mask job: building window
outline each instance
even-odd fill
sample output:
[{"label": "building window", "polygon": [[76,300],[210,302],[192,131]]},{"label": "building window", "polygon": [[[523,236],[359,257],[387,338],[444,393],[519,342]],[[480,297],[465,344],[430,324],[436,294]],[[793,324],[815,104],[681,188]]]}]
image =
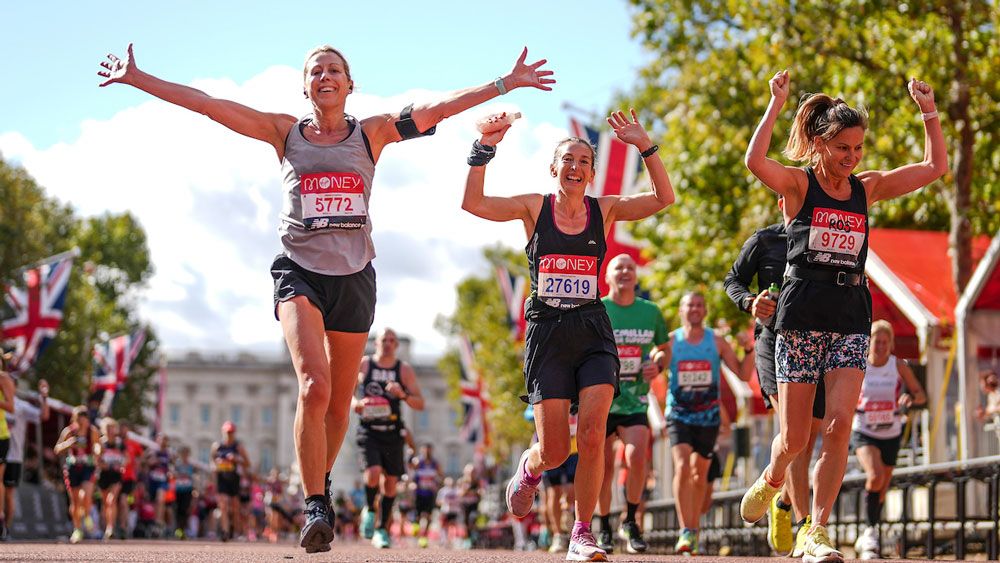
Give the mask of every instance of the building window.
[{"label": "building window", "polygon": [[272,467],[273,461],[273,455],[272,450],[270,446],[263,446],[260,451],[260,461],[259,470],[262,474],[270,471]]},{"label": "building window", "polygon": [[270,427],[273,423],[273,411],[272,407],[266,406],[262,408],[261,415],[261,419],[263,427]]},{"label": "building window", "polygon": [[429,429],[430,423],[430,417],[428,411],[419,411],[417,417],[417,425],[418,430],[425,431]]},{"label": "building window", "polygon": [[180,421],[180,405],[176,404],[169,404],[169,420],[171,425],[175,426],[179,425]]},{"label": "building window", "polygon": [[460,475],[462,471],[458,450],[456,446],[451,445],[447,449],[446,468],[445,473],[453,476]]},{"label": "building window", "polygon": [[237,425],[241,424],[242,406],[240,405],[233,405],[230,410],[230,419],[233,423]]},{"label": "building window", "polygon": [[202,424],[207,425],[211,424],[211,409],[210,405],[206,404],[202,404],[200,407],[200,419]]},{"label": "building window", "polygon": [[198,449],[198,460],[202,463],[206,465],[210,463],[210,447],[202,445]]}]

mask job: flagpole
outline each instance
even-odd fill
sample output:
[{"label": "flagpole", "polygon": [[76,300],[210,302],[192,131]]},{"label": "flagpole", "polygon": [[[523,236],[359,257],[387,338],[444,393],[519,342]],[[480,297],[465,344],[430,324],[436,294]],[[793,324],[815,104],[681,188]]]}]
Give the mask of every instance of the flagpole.
[{"label": "flagpole", "polygon": [[559,108],[569,113],[576,113],[588,118],[593,122],[599,122],[601,116],[596,112],[584,109],[568,101],[564,101]]},{"label": "flagpole", "polygon": [[80,256],[81,254],[79,247],[73,247],[72,249],[56,254],[21,267],[14,272],[16,278],[18,277],[28,270],[32,269],[66,258],[75,258]]}]

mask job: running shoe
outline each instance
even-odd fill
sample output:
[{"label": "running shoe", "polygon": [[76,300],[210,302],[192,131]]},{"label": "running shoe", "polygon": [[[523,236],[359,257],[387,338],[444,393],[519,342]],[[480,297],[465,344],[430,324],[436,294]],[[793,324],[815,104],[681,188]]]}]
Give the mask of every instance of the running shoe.
[{"label": "running shoe", "polygon": [[606,551],[597,546],[593,533],[589,531],[578,531],[572,535],[570,541],[566,558],[567,561],[608,561]]},{"label": "running shoe", "polygon": [[854,545],[857,556],[862,560],[880,559],[880,547],[878,539],[878,532],[874,527],[868,526],[857,539]]},{"label": "running shoe", "polygon": [[307,553],[328,552],[331,548],[330,544],[334,538],[333,529],[329,526],[326,502],[309,502],[305,511],[306,522],[300,533],[300,546],[304,548]]},{"label": "running shoe", "polygon": [[596,544],[608,554],[612,554],[614,550],[614,541],[612,533],[610,529],[602,529],[596,534]]},{"label": "running shoe", "polygon": [[103,535],[103,539],[104,541],[108,541],[112,539],[114,534],[114,530],[111,528],[106,528]]},{"label": "running shoe", "polygon": [[752,524],[760,520],[767,512],[773,498],[780,488],[773,487],[766,481],[765,476],[767,472],[767,467],[754,483],[746,492],[741,500],[740,509],[741,518],[746,522]]},{"label": "running shoe", "polygon": [[418,540],[418,546],[421,548],[427,548],[429,544],[428,539],[427,537],[421,536]]},{"label": "running shoe", "polygon": [[5,519],[0,518],[0,542],[5,542],[9,540],[9,530],[6,524]]},{"label": "running shoe", "polygon": [[76,544],[80,543],[83,539],[84,535],[82,530],[78,528],[75,528],[70,537],[70,544]]},{"label": "running shoe", "polygon": [[681,532],[679,537],[675,545],[675,554],[680,555],[692,555],[696,548],[695,544],[696,542],[696,538],[692,530],[684,528]]},{"label": "running shoe", "polygon": [[841,563],[845,560],[843,554],[836,549],[829,538],[824,526],[818,525],[813,525],[809,530],[806,536],[804,549],[804,553],[802,559],[804,563]]},{"label": "running shoe", "polygon": [[532,508],[540,479],[530,479],[526,467],[526,463],[531,449],[522,453],[518,463],[518,470],[508,483],[506,490],[506,504],[511,514],[518,518],[523,518],[528,515]]},{"label": "running shoe", "polygon": [[811,516],[807,515],[803,524],[799,528],[795,536],[795,545],[790,557],[797,558],[803,557],[806,537],[811,526]]},{"label": "running shoe", "polygon": [[363,538],[367,540],[372,540],[375,528],[375,515],[367,506],[363,508],[361,516],[361,533]]},{"label": "running shoe", "polygon": [[94,521],[90,515],[86,515],[84,519],[84,527],[87,533],[87,534],[91,534],[95,531],[95,526]]},{"label": "running shoe", "polygon": [[379,528],[374,531],[372,542],[373,546],[379,549],[387,549],[391,547],[391,539],[387,530],[383,528]]},{"label": "running shoe", "polygon": [[619,537],[626,542],[626,550],[630,553],[634,554],[643,553],[648,549],[648,545],[644,540],[636,522],[623,522],[620,527],[618,533]]},{"label": "running shoe", "polygon": [[567,539],[565,534],[558,533],[553,535],[551,539],[551,543],[548,549],[549,553],[560,553],[567,549],[568,549],[568,544]]},{"label": "running shoe", "polygon": [[777,504],[781,497],[780,493],[773,496],[769,505],[768,520],[768,544],[777,556],[786,556],[792,551],[794,540],[792,532],[791,509],[781,509]]}]

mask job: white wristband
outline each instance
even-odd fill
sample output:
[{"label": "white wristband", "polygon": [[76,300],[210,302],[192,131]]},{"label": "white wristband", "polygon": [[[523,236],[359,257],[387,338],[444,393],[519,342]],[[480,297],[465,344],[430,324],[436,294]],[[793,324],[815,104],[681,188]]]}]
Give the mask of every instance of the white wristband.
[{"label": "white wristband", "polygon": [[921,113],[921,117],[924,122],[940,117],[937,111],[936,110],[931,112],[925,113]]},{"label": "white wristband", "polygon": [[503,77],[498,77],[494,82],[495,87],[496,87],[501,95],[505,95],[508,91],[504,83]]}]

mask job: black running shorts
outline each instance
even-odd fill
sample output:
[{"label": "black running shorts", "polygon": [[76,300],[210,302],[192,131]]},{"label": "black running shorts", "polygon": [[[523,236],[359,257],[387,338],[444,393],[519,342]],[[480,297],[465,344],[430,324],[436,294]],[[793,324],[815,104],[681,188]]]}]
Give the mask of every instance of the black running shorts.
[{"label": "black running shorts", "polygon": [[373,323],[376,299],[376,274],[370,262],[360,272],[342,276],[333,276],[316,273],[303,268],[283,254],[279,254],[272,263],[271,272],[274,283],[274,317],[278,319],[278,304],[298,296],[304,296],[319,309],[323,316],[325,330],[352,333],[368,333]]},{"label": "black running shorts", "polygon": [[897,461],[898,455],[901,445],[902,434],[894,438],[882,439],[872,437],[857,431],[853,431],[851,439],[855,452],[859,448],[865,446],[873,446],[879,449],[881,458],[884,465],[895,467]]},{"label": "black running shorts", "polygon": [[582,312],[570,311],[553,318],[537,322],[528,321],[526,331],[524,373],[528,393],[520,399],[532,405],[546,399],[567,399],[577,402],[580,389],[594,385],[609,384],[613,386],[617,396],[620,364],[609,318],[602,306]]},{"label": "black running shorts", "polygon": [[647,413],[638,413],[636,414],[623,415],[621,414],[609,414],[606,426],[606,438],[616,433],[619,427],[626,428],[634,426],[641,426],[650,427]]},{"label": "black running shorts", "polygon": [[[776,335],[771,329],[764,327],[755,341],[756,368],[760,385],[763,395],[763,400],[767,409],[774,409],[769,396],[778,394],[776,376],[775,353]],[[822,420],[825,415],[825,386],[823,378],[818,381],[813,406],[813,418]]]},{"label": "black running shorts", "polygon": [[717,438],[719,431],[719,425],[705,426],[690,425],[671,419],[668,423],[668,435],[672,447],[682,444],[689,444],[701,457],[709,459],[715,447]]},{"label": "black running shorts", "polygon": [[234,471],[228,471],[226,472],[219,472],[216,477],[218,494],[230,497],[238,497],[240,490],[240,475]]},{"label": "black running shorts", "polygon": [[406,467],[404,461],[404,451],[405,441],[400,434],[392,432],[385,433],[373,431],[359,432],[357,442],[359,449],[360,462],[365,469],[372,467],[381,467],[384,473],[390,476],[399,477],[406,473]]}]

